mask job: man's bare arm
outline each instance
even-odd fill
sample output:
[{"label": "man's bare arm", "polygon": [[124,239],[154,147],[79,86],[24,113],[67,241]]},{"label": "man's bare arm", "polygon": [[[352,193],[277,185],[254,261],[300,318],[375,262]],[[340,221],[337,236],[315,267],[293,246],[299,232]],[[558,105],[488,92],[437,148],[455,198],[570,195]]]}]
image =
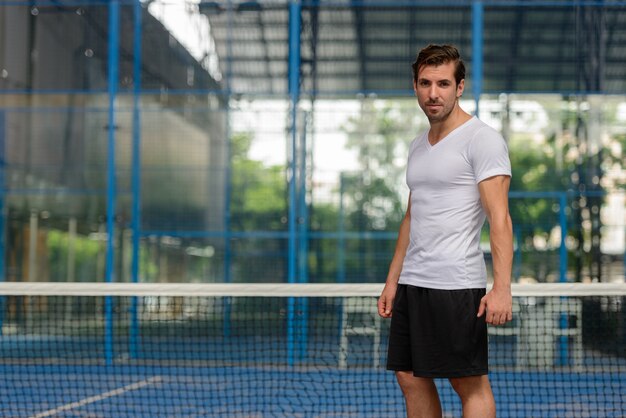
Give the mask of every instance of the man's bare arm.
[{"label": "man's bare arm", "polygon": [[390,264],[385,286],[378,301],[378,309],[379,315],[385,318],[391,318],[393,302],[395,295],[398,281],[400,276],[405,255],[409,244],[410,220],[411,199],[409,195],[409,200],[407,210],[400,226],[397,240],[393,258]]},{"label": "man's bare arm", "polygon": [[500,175],[485,180],[478,184],[482,203],[490,226],[490,241],[493,264],[494,283],[492,289],[481,301],[478,314],[480,316],[486,313],[486,322],[493,325],[501,325],[512,319],[511,277],[513,253],[512,222],[509,214],[508,203],[508,194],[511,177]]}]

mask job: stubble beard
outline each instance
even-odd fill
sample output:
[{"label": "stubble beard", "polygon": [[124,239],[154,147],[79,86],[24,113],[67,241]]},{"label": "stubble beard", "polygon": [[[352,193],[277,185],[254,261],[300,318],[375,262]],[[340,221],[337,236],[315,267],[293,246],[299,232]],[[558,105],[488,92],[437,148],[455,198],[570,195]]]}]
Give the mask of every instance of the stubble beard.
[{"label": "stubble beard", "polygon": [[[448,119],[454,110],[456,106],[457,100],[455,100],[452,106],[447,110],[444,105],[439,113],[435,114],[429,114],[424,108],[422,109],[427,117],[430,123],[437,123],[442,122]],[[427,107],[429,103],[427,102],[424,107]]]}]

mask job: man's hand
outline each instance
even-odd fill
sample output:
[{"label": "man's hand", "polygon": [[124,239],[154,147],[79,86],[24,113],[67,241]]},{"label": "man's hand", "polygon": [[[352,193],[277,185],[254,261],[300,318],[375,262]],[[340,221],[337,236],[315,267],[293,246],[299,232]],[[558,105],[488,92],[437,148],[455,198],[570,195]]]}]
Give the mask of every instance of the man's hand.
[{"label": "man's hand", "polygon": [[[485,314],[486,323],[493,325],[502,325],[512,320],[512,297],[510,289],[502,290],[494,288],[485,295],[481,300],[477,316],[480,317]],[[380,301],[379,303],[379,312],[380,310]]]},{"label": "man's hand", "polygon": [[390,284],[386,284],[378,300],[378,312],[381,317],[386,318],[390,318],[392,315],[392,311],[393,303],[397,289],[397,285]]}]

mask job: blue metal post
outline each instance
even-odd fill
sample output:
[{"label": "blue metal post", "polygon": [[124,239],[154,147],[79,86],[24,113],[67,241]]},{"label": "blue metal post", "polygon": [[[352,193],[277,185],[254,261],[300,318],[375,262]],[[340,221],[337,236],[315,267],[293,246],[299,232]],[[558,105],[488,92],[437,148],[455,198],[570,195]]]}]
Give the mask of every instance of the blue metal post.
[{"label": "blue metal post", "polygon": [[[299,196],[298,215],[299,236],[298,277],[300,283],[306,283],[309,281],[308,276],[308,215],[306,197],[306,177],[307,173],[306,158],[307,154],[306,127],[308,123],[308,114],[306,114],[303,126],[300,144]],[[298,330],[301,343],[299,349],[300,359],[306,355],[308,342],[308,306],[309,302],[307,298],[301,298],[299,305],[300,318],[298,322]]]},{"label": "blue metal post", "polygon": [[[559,221],[561,233],[561,237],[559,253],[559,282],[563,283],[567,282],[567,271],[568,257],[566,244],[567,230],[567,218],[566,214],[567,200],[567,193],[562,191],[559,195]],[[568,337],[562,334],[559,339],[559,365],[563,366],[568,364]],[[568,315],[561,311],[559,321],[559,327],[562,331],[568,328]],[[568,298],[562,296],[560,300],[564,303],[568,303]]]},{"label": "blue metal post", "polygon": [[[107,237],[105,279],[107,283],[114,282],[114,243],[116,198],[116,149],[115,142],[116,138],[115,131],[116,127],[115,108],[115,102],[118,89],[119,73],[118,75],[119,59],[120,4],[118,0],[111,0],[109,9],[108,87],[109,100],[108,113],[108,138],[107,161]],[[111,365],[113,361],[113,298],[108,295],[105,299],[105,361],[107,365]]]},{"label": "blue metal post", "polygon": [[[134,45],[133,68],[133,120],[132,161],[132,222],[131,226],[133,234],[132,251],[131,279],[133,283],[139,283],[140,265],[141,207],[141,113],[140,109],[141,83],[142,41],[142,9],[140,0],[134,0]],[[138,354],[139,340],[138,297],[132,297],[131,301],[130,322],[130,358],[136,358]]]},{"label": "blue metal post", "polygon": [[567,230],[567,218],[566,214],[567,200],[567,193],[562,191],[559,195],[559,223],[561,232],[561,236],[559,252],[559,282],[568,282],[567,277],[568,257],[566,244]]},{"label": "blue metal post", "polygon": [[[300,50],[301,6],[298,0],[291,0],[289,4],[289,56],[288,81],[291,109],[291,159],[289,167],[289,210],[288,217],[289,231],[288,254],[288,283],[296,283],[296,240],[297,236],[296,231],[296,181],[297,159],[296,147],[297,143],[297,109],[300,92],[300,69],[301,61]],[[294,364],[294,349],[295,345],[294,320],[295,315],[294,308],[295,303],[294,298],[289,298],[288,305],[287,342],[288,362],[290,366]]]},{"label": "blue metal post", "polygon": [[[299,191],[298,217],[299,235],[298,279],[299,283],[308,283],[308,262],[307,258],[308,250],[308,211],[306,198],[307,188],[306,182],[307,168],[306,164],[307,150],[306,129],[303,129],[300,144],[300,150]],[[304,126],[308,125],[305,119]]]},{"label": "blue metal post", "polygon": [[[226,88],[225,129],[226,164],[224,184],[224,259],[223,263],[224,273],[224,283],[232,283],[232,273],[231,269],[232,265],[231,238],[231,198],[232,186],[231,182],[232,170],[232,158],[230,112],[231,82],[232,70],[232,58],[233,52],[232,48],[233,30],[233,9],[231,0],[229,0],[228,5],[226,51],[226,69],[225,84]],[[230,297],[225,297],[223,310],[224,314],[223,325],[223,331],[224,337],[230,337],[231,333],[231,313],[232,309]]]},{"label": "blue metal post", "polygon": [[[5,145],[6,119],[5,112],[0,110],[0,282],[6,281],[6,267],[5,262],[6,256],[5,229],[7,212],[5,210],[5,193],[6,187],[5,182],[6,168]],[[5,297],[0,295],[0,336],[2,336],[2,332],[5,312]]]},{"label": "blue metal post", "polygon": [[472,7],[472,91],[475,103],[475,115],[479,117],[479,109],[480,97],[482,93],[483,86],[483,17],[484,9],[482,1],[478,0],[473,2]]},{"label": "blue metal post", "polygon": [[[337,244],[338,248],[337,251],[337,283],[346,283],[346,278],[345,256],[346,250],[345,227],[345,211],[344,204],[345,182],[345,177],[343,172],[341,171],[339,180],[340,184],[339,197],[338,241]],[[343,303],[339,303],[337,308],[338,322],[338,339],[337,343],[339,347],[342,331],[344,314]]]},{"label": "blue metal post", "polygon": [[337,271],[337,283],[345,283],[346,279],[345,256],[346,249],[345,230],[345,214],[344,203],[345,183],[344,172],[340,173],[339,220],[339,226],[338,249],[337,253],[338,257],[337,264],[338,262]]}]

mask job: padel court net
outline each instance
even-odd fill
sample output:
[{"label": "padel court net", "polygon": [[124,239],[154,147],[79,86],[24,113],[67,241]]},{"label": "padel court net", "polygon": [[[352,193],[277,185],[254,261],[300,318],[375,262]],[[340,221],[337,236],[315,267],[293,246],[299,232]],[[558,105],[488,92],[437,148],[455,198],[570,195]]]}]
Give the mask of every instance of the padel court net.
[{"label": "padel court net", "polygon": [[[90,283],[0,283],[0,417],[399,417],[405,415],[402,395],[392,372],[384,370],[389,322],[377,316],[376,300],[383,286],[376,284],[112,284]],[[626,417],[626,286],[622,284],[543,284],[539,285],[514,285],[514,320],[503,327],[489,327],[490,376],[500,417]],[[447,381],[437,381],[445,417],[461,417],[461,405]]]}]

